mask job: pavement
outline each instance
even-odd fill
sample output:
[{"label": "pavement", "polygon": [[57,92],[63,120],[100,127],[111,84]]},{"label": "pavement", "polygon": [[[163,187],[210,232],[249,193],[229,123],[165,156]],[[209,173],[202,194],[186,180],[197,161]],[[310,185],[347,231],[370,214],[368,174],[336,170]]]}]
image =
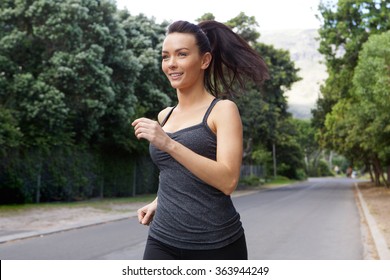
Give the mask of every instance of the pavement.
[{"label": "pavement", "polygon": [[[96,218],[92,219],[80,219],[73,223],[62,225],[61,224],[45,228],[21,231],[11,231],[13,230],[0,231],[0,244],[29,238],[40,237],[65,231],[73,230],[116,221],[128,219],[137,216],[136,210],[139,207],[130,211],[119,212],[103,216],[96,215]],[[374,242],[374,246],[378,254],[379,259],[384,260],[390,260],[390,251],[385,239],[379,229],[374,217],[371,215],[366,203],[355,182],[355,187],[357,194],[357,200],[361,207],[364,217],[362,217],[367,223],[368,226]],[[251,194],[262,190],[238,190],[233,193],[232,197],[236,197]]]}]

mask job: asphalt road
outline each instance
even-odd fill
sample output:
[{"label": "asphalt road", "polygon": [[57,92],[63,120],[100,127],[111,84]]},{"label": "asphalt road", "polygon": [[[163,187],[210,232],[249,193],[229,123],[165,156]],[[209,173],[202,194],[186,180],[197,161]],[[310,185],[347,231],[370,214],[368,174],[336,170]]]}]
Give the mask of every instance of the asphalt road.
[{"label": "asphalt road", "polygon": [[[346,260],[363,259],[363,247],[361,233],[360,217],[354,196],[352,181],[348,179],[312,179],[306,182],[280,188],[258,192],[248,195],[234,198],[234,203],[241,216],[246,234],[249,255],[249,259],[278,260]],[[147,235],[147,227],[140,225],[135,218],[68,231],[40,237],[0,244],[0,259],[41,259],[72,260],[87,259],[91,260],[104,259],[141,259]]]},{"label": "asphalt road", "polygon": [[353,186],[350,179],[312,179],[310,181],[283,188],[276,189],[240,198],[237,204],[246,231],[250,259],[287,260],[293,259],[304,260],[348,260],[363,259],[363,248],[361,232],[360,216],[354,196]]}]

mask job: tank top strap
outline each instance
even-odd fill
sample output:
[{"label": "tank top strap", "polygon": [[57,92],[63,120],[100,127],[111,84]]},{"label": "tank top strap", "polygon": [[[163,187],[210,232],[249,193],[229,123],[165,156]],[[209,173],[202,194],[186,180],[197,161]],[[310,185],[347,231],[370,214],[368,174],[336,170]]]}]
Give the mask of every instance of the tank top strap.
[{"label": "tank top strap", "polygon": [[171,115],[173,111],[176,107],[176,106],[177,105],[173,106],[171,110],[169,112],[165,117],[160,125],[161,125],[162,128],[168,120]]},{"label": "tank top strap", "polygon": [[203,121],[204,124],[207,124],[207,121],[208,117],[210,114],[213,108],[218,101],[220,101],[220,99],[216,98],[211,102],[211,103],[204,116]]}]

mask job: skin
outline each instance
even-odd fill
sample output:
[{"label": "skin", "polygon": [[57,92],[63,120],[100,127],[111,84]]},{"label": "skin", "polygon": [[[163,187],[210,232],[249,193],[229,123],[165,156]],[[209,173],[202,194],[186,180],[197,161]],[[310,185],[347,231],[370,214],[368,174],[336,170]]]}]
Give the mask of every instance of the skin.
[{"label": "skin", "polygon": [[[178,105],[163,128],[160,124],[171,108],[167,108],[160,112],[158,116],[159,122],[145,118],[135,119],[132,124],[137,138],[147,140],[159,149],[169,154],[201,180],[214,187],[228,196],[235,190],[239,179],[242,154],[242,124],[237,106],[232,102],[228,100],[219,101],[212,110],[206,122],[217,137],[217,156],[215,161],[202,156],[170,138],[165,132],[174,132],[201,123],[207,109],[214,98],[204,87],[204,72],[210,64],[212,57],[210,53],[200,54],[194,35],[181,33],[171,33],[165,38],[162,50],[162,69],[173,87],[177,90]],[[152,220],[157,207],[158,197],[153,202],[137,210],[140,224],[149,225]]]}]

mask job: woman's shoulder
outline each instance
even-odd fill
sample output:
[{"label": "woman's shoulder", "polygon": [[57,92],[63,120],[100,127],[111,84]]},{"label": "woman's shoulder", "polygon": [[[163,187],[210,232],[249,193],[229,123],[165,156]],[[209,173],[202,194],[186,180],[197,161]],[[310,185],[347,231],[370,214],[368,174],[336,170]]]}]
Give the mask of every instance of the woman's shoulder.
[{"label": "woman's shoulder", "polygon": [[222,126],[228,125],[229,126],[233,124],[233,123],[237,123],[240,122],[241,117],[237,106],[235,102],[232,101],[227,99],[222,99],[224,100],[219,100],[215,105],[213,109],[210,114],[209,121],[210,119],[209,126],[214,130],[212,131],[217,131],[217,127]]},{"label": "woman's shoulder", "polygon": [[229,114],[232,112],[237,112],[238,110],[236,103],[228,99],[222,99],[218,101],[215,106],[215,111],[219,114]]},{"label": "woman's shoulder", "polygon": [[174,107],[166,107],[165,109],[161,110],[158,114],[158,122],[161,124],[171,111]]},{"label": "woman's shoulder", "polygon": [[235,107],[233,106],[237,107],[235,102],[229,99],[219,99],[217,103],[218,104],[221,106],[221,105],[224,106],[231,106]]}]

